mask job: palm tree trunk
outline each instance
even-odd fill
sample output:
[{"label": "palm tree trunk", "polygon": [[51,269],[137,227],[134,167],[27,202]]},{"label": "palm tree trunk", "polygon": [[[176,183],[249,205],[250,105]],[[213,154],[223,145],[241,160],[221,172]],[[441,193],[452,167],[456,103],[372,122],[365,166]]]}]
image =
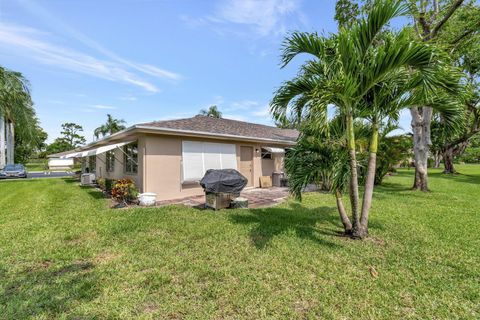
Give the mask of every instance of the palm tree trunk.
[{"label": "palm tree trunk", "polygon": [[1,112],[0,114],[0,169],[1,169],[5,166],[6,162],[6,158],[5,147],[6,147],[5,142],[5,118],[3,114]]},{"label": "palm tree trunk", "polygon": [[369,213],[371,206],[373,196],[373,192],[375,180],[376,164],[376,158],[378,146],[378,141],[379,129],[377,123],[373,123],[372,128],[372,134],[369,149],[369,158],[366,176],[365,187],[362,206],[361,216],[360,221],[360,225],[353,237],[364,238],[368,235],[368,221]]},{"label": "palm tree trunk", "polygon": [[359,201],[358,176],[356,155],[353,116],[351,115],[347,115],[347,139],[349,156],[350,160],[349,161],[351,173],[350,176],[350,197],[352,213],[352,230],[354,234],[359,227],[359,217],[358,213]]},{"label": "palm tree trunk", "polygon": [[337,207],[342,223],[344,227],[344,233],[349,236],[352,232],[352,225],[349,219],[344,206],[342,197],[342,193],[337,189],[335,194],[336,198]]}]

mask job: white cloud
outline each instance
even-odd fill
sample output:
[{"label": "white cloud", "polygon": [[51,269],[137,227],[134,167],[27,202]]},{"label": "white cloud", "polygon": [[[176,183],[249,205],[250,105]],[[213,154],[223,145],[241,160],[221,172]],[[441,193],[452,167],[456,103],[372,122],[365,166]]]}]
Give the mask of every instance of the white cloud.
[{"label": "white cloud", "polygon": [[96,109],[108,110],[112,110],[117,109],[116,107],[108,105],[106,105],[96,104],[91,106]]},{"label": "white cloud", "polygon": [[20,49],[19,53],[43,63],[76,72],[85,74],[112,81],[128,83],[137,86],[154,93],[159,92],[159,89],[153,84],[143,79],[129,71],[122,66],[112,61],[101,60],[89,55],[64,47],[52,44],[44,40],[36,38],[36,34],[31,32],[25,32],[25,29],[17,28],[11,25],[0,24],[0,45],[4,50],[13,48]]},{"label": "white cloud", "polygon": [[[295,25],[307,25],[307,20],[306,16],[300,9],[300,2],[303,0],[224,0],[219,2],[212,14],[200,17],[194,17],[187,15],[180,15],[179,19],[183,21],[185,25],[191,28],[205,27],[209,27],[216,33],[221,36],[232,35],[243,37],[251,37],[252,33],[260,37],[272,35],[283,35],[288,29],[295,28]],[[265,50],[261,50],[260,54],[262,57],[270,53]],[[240,28],[232,28],[232,24],[245,27],[244,29]]]},{"label": "white cloud", "polygon": [[[154,77],[172,80],[179,80],[182,78],[180,74],[165,70],[152,65],[135,62],[121,57],[86,35],[73,28],[58,17],[52,14],[38,3],[30,0],[18,0],[18,3],[23,6],[24,9],[28,11],[33,15],[52,27],[53,30],[66,34],[86,46],[97,51],[116,63],[136,70]],[[134,84],[139,81],[132,81]]]},{"label": "white cloud", "polygon": [[217,16],[222,20],[233,23],[250,26],[261,36],[265,36],[271,34],[278,34],[286,31],[286,18],[291,15],[302,16],[299,9],[299,0],[230,0],[221,4],[217,11]]}]

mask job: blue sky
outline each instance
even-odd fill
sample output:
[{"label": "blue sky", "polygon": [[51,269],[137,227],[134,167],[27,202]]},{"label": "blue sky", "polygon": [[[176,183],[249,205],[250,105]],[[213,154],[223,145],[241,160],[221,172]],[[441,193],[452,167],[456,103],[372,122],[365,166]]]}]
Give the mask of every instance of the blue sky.
[{"label": "blue sky", "polygon": [[[129,0],[102,1],[86,0],[56,0],[44,1],[22,0],[5,0],[0,2],[0,58],[3,66],[23,73],[31,82],[33,97],[42,126],[48,133],[50,142],[59,135],[61,123],[76,122],[84,126],[86,139],[91,141],[93,129],[105,121],[107,113],[126,120],[128,125],[149,121],[193,116],[201,109],[215,103],[227,118],[267,124],[272,124],[267,108],[273,92],[283,81],[295,75],[299,61],[283,69],[279,68],[280,45],[286,33],[293,30],[327,32],[334,32],[337,24],[333,21],[335,1],[269,0],[254,1],[244,0],[205,1]],[[405,112],[400,124],[407,130],[409,121]]]}]

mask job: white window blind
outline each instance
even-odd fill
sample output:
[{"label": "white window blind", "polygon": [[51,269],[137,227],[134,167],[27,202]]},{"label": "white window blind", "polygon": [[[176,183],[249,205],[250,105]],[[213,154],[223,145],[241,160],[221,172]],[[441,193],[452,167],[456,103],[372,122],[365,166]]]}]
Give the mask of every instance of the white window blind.
[{"label": "white window blind", "polygon": [[191,141],[182,141],[182,148],[183,176],[183,181],[196,181],[200,180],[208,169],[237,169],[236,148],[234,144],[227,144]]}]

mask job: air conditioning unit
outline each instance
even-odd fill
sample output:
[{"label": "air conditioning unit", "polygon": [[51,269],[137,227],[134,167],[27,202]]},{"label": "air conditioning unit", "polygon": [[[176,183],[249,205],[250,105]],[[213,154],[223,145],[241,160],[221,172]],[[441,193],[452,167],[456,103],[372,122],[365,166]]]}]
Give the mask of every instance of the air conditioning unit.
[{"label": "air conditioning unit", "polygon": [[81,175],[81,185],[90,185],[94,184],[95,180],[95,174],[91,173],[85,173]]}]

